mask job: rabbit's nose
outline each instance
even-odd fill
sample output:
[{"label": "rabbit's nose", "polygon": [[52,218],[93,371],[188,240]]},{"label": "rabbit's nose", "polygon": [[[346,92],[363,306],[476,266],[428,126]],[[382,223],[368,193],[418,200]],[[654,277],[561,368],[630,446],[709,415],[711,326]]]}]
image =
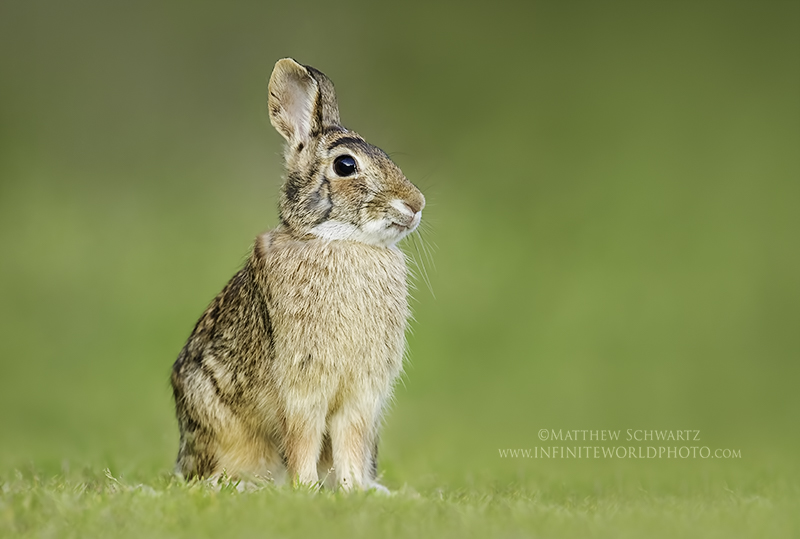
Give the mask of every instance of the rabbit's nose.
[{"label": "rabbit's nose", "polygon": [[400,199],[395,199],[390,202],[391,206],[395,209],[402,215],[411,218],[416,214],[418,210],[414,208],[410,202]]},{"label": "rabbit's nose", "polygon": [[416,214],[423,210],[425,205],[425,201],[424,197],[420,196],[419,198],[404,201],[404,205],[410,210],[412,214]]}]

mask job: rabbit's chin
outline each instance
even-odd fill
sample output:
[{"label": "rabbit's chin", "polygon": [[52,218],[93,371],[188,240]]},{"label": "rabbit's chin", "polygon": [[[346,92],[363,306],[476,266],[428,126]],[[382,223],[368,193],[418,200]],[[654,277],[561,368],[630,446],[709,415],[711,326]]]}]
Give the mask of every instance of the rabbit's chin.
[{"label": "rabbit's chin", "polygon": [[324,222],[314,227],[311,231],[313,235],[326,240],[348,240],[381,247],[391,247],[415,230],[420,222],[418,216],[408,227],[385,218],[369,221],[360,227],[352,224],[334,220]]}]

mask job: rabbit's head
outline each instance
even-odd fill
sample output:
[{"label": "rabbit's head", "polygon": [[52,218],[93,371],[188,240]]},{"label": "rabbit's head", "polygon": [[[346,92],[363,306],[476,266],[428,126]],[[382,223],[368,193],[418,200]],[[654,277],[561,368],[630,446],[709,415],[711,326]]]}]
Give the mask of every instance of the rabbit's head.
[{"label": "rabbit's head", "polygon": [[333,83],[320,71],[287,58],[277,61],[270,79],[268,104],[271,123],[286,140],[285,157],[287,173],[280,200],[280,216],[284,225],[297,237],[313,236],[334,240],[348,240],[386,247],[391,246],[415,230],[419,224],[425,198],[383,151],[365,141],[360,135],[341,126]]}]

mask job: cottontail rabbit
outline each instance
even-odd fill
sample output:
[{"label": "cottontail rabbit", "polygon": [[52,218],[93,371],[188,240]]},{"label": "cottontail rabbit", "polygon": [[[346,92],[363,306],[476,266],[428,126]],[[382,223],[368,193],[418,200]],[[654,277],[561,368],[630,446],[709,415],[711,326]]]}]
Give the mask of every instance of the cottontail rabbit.
[{"label": "cottontail rabbit", "polygon": [[381,417],[402,366],[408,309],[405,257],[395,244],[417,228],[426,199],[384,152],[341,125],[333,83],[320,71],[288,59],[278,60],[270,79],[268,104],[271,123],[286,140],[285,159],[287,174],[279,202],[280,226],[256,238],[250,258],[204,312],[175,363],[171,377],[181,437],[176,471],[186,477],[214,478],[221,474],[270,476],[278,483],[286,481],[345,488],[384,488],[376,483],[376,453]]}]

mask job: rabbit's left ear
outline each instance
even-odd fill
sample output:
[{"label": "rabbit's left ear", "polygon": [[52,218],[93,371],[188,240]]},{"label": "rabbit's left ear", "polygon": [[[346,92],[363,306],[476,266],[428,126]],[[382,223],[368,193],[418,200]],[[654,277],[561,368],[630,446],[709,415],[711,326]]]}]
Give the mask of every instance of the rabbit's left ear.
[{"label": "rabbit's left ear", "polygon": [[270,78],[268,104],[271,124],[290,144],[305,143],[326,128],[339,125],[339,113],[333,83],[322,73],[314,68],[301,65],[292,59],[286,58],[277,62]]}]

